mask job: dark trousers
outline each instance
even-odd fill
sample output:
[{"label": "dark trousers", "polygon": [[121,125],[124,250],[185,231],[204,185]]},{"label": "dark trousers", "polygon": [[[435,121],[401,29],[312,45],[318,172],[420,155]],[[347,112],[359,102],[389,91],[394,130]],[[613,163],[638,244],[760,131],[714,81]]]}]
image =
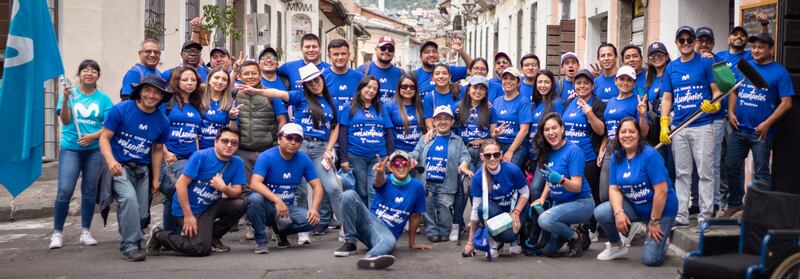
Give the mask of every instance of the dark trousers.
[{"label": "dark trousers", "polygon": [[[170,248],[175,251],[192,256],[208,256],[211,252],[212,240],[220,238],[228,232],[232,226],[237,225],[238,221],[244,214],[246,210],[246,203],[244,199],[240,198],[232,199],[224,198],[219,200],[212,205],[205,211],[196,217],[197,221],[197,234],[191,237],[187,237],[179,233],[168,231],[160,231],[154,236],[161,244]],[[176,216],[175,218],[179,228],[183,228],[183,217]]]}]

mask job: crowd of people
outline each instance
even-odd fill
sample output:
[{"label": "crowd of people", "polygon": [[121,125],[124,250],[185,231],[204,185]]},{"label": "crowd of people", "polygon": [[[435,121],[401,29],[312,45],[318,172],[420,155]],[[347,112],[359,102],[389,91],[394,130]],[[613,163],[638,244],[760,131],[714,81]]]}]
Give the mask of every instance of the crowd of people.
[{"label": "crowd of people", "polygon": [[[375,49],[376,59],[351,70],[348,41],[335,38],[327,44],[328,63],[322,61],[320,39],[313,33],[301,37],[302,59],[281,64],[277,50],[267,46],[254,61],[241,54],[236,59],[224,48],[215,46],[206,65],[199,56],[203,46],[193,40],[181,45],[182,64],[159,71],[161,46],[154,40],[142,41],[138,62],[124,76],[118,105],[96,87],[101,68],[94,60],[85,60],[78,66],[78,86],[65,89],[58,103],[58,114],[63,125],[53,233],[49,248],[60,248],[67,210],[78,176],[82,175],[82,245],[97,245],[90,231],[97,184],[109,184],[116,204],[123,259],[137,262],[166,250],[196,256],[231,250],[220,240],[228,232],[245,223],[256,254],[268,254],[270,238],[279,249],[292,246],[287,236],[297,234],[298,245],[310,245],[313,236],[337,229],[343,244],[333,255],[342,258],[357,252],[357,241],[370,249],[358,262],[358,268],[381,269],[394,264],[393,250],[405,230],[410,250],[432,248],[416,238],[418,229],[430,243],[466,240],[463,255],[497,257],[505,244],[512,255],[580,257],[593,241],[608,240],[596,259],[609,260],[626,256],[631,239],[644,232],[643,264],[654,267],[663,264],[671,230],[689,226],[692,208],[697,207],[697,230],[702,230],[704,222],[715,215],[729,218],[742,208],[744,159],[752,150],[756,180],[769,184],[769,161],[776,123],[790,107],[794,90],[787,71],[773,60],[774,41],[767,33],[751,34],[737,25],[727,34],[728,49],[713,54],[714,34],[711,28],[679,27],[673,41],[679,53],[670,55],[662,42],[651,43],[645,51],[632,45],[621,48],[606,42],[597,49],[597,62],[584,69],[574,52],[562,54],[560,76],[543,68],[538,56],[526,53],[518,62],[502,51],[495,55],[492,69],[484,58],[470,58],[457,38],[450,44],[468,67],[440,64],[438,43],[427,41],[420,46],[421,67],[411,72],[394,67],[395,39],[383,36]],[[769,82],[769,88],[756,88],[748,81],[725,99],[714,101],[725,92],[715,80],[713,63],[727,63],[739,81],[745,77],[734,67],[742,58]],[[150,224],[150,204],[163,193],[163,224]],[[705,113],[677,134],[669,133],[698,111]]]}]

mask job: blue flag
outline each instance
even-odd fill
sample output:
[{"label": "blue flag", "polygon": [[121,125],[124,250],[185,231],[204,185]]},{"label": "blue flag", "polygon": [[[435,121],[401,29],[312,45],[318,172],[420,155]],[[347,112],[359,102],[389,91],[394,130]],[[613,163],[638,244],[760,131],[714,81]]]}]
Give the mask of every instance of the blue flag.
[{"label": "blue flag", "polygon": [[46,0],[28,0],[24,1],[14,0],[12,6],[11,20],[6,48],[4,70],[0,92],[0,113],[5,119],[0,122],[0,131],[4,131],[4,136],[0,137],[0,182],[13,196],[17,196],[35,181],[41,174],[42,154],[44,138],[44,81],[64,73],[57,42]]}]

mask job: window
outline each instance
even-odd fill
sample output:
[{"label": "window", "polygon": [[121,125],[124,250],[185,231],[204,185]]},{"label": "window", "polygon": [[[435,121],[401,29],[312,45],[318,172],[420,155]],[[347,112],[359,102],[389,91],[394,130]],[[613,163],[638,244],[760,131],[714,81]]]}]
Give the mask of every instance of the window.
[{"label": "window", "polygon": [[516,31],[517,37],[517,58],[519,58],[523,56],[524,55],[522,50],[523,32],[523,12],[521,8],[517,13],[517,27]]},{"label": "window", "polygon": [[186,26],[185,31],[185,40],[187,41],[191,40],[192,32],[191,23],[190,25],[191,20],[195,18],[200,16],[200,7],[199,0],[187,0],[185,4],[186,11],[185,26]]},{"label": "window", "polygon": [[530,11],[530,25],[531,29],[530,34],[530,51],[531,53],[535,53],[536,47],[536,26],[537,8],[537,3],[533,3],[531,6]]},{"label": "window", "polygon": [[283,43],[282,40],[283,36],[282,19],[282,13],[278,10],[276,15],[277,15],[276,19],[277,23],[277,38],[276,43],[274,47],[278,53],[279,56],[283,55],[282,54]]},{"label": "window", "polygon": [[164,23],[164,0],[146,0],[145,5],[145,13],[144,34],[146,39],[153,39],[160,43],[162,51],[165,48],[164,43],[164,30],[165,32]]},{"label": "window", "polygon": [[565,20],[570,19],[571,13],[570,8],[571,10],[571,0],[562,0],[562,15],[561,20]]}]

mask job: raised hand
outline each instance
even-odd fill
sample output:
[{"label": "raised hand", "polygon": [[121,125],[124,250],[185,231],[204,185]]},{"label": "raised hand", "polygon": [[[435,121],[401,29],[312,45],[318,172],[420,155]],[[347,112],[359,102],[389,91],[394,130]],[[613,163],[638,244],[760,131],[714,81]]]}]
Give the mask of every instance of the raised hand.
[{"label": "raised hand", "polygon": [[498,136],[503,133],[511,125],[507,122],[505,122],[499,126],[497,126],[493,132],[493,136]]},{"label": "raised hand", "polygon": [[593,63],[595,64],[590,64],[590,69],[595,76],[599,76],[602,72],[602,71],[598,63]]},{"label": "raised hand", "polygon": [[647,95],[637,95],[638,103],[637,108],[637,112],[638,112],[640,116],[645,116],[647,112]]},{"label": "raised hand", "polygon": [[583,113],[586,114],[593,111],[593,108],[589,105],[586,102],[586,101],[581,98],[578,98],[577,101],[577,105],[581,108]]}]

